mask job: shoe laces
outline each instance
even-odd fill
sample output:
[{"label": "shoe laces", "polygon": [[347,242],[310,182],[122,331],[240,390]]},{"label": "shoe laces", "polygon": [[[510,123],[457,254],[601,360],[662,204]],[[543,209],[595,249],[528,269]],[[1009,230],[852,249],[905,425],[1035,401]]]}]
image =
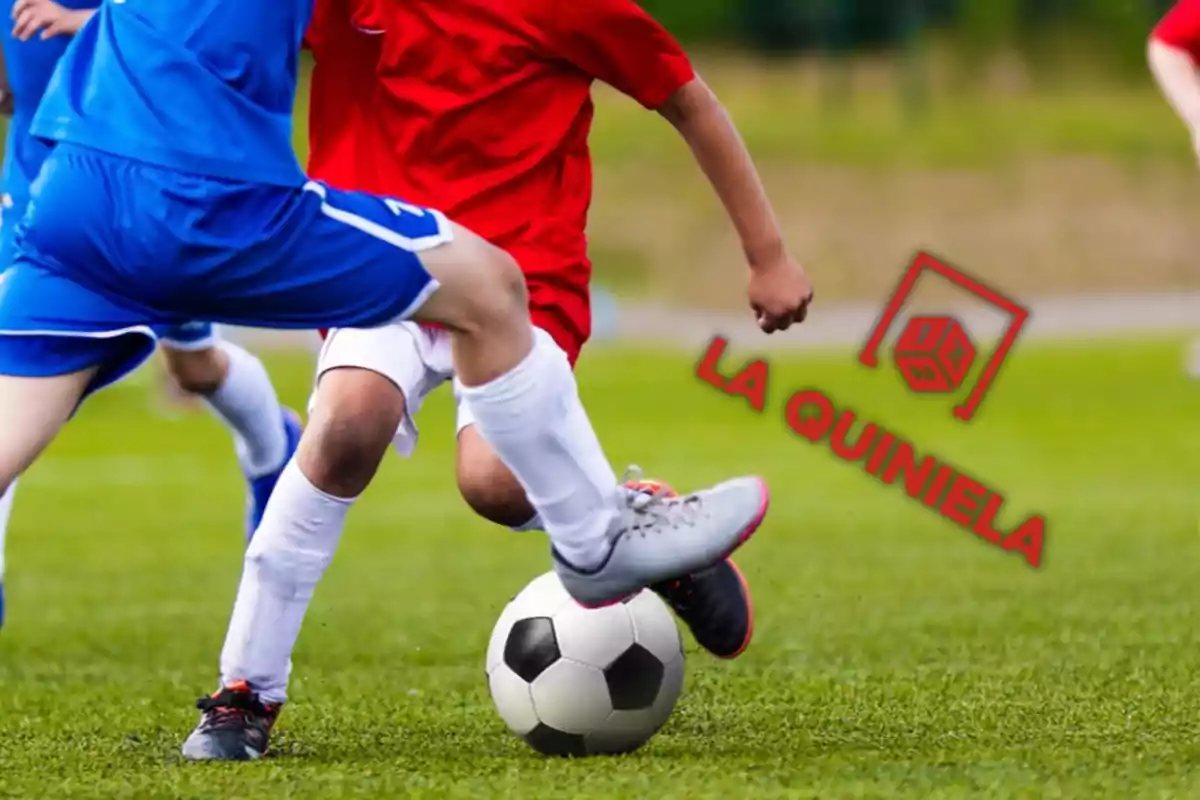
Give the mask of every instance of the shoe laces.
[{"label": "shoe laces", "polygon": [[[633,520],[625,526],[625,535],[636,533],[644,536],[647,530],[667,528],[678,529],[683,526],[693,526],[703,513],[703,499],[697,495],[673,496],[666,487],[656,487],[653,492],[642,489],[629,489],[625,494],[625,505],[634,515]],[[640,467],[632,465],[625,470],[622,485],[641,483],[643,474]]]},{"label": "shoe laces", "polygon": [[204,715],[206,724],[208,728],[240,727],[248,717],[270,716],[270,709],[258,699],[257,695],[250,692],[225,688],[213,695],[200,698],[196,701],[196,706]]}]

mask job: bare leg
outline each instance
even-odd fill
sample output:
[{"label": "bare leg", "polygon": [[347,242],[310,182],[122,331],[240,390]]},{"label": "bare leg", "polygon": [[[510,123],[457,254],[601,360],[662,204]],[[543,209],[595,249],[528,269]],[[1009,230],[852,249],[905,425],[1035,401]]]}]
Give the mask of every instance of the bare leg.
[{"label": "bare leg", "polygon": [[514,476],[541,518],[558,554],[571,564],[589,568],[603,562],[608,550],[607,532],[619,512],[620,492],[616,475],[608,462],[579,401],[574,376],[565,355],[544,332],[534,330],[529,317],[524,276],[510,256],[466,230],[456,227],[453,243],[420,254],[423,263],[441,287],[416,314],[422,320],[438,322],[450,328],[456,381],[478,432]]},{"label": "bare leg", "polygon": [[266,369],[257,357],[233,343],[222,341],[198,350],[176,347],[164,342],[160,348],[169,374],[181,389],[202,399],[210,410],[233,434],[239,461],[246,476],[251,479],[279,472],[290,455],[284,413]]},{"label": "bare leg", "polygon": [[452,330],[455,373],[459,382],[468,387],[478,386],[500,377],[522,362],[534,348],[533,328],[529,318],[525,279],[515,261],[505,253],[464,228],[455,225],[454,241],[421,254],[421,262],[442,287],[413,315],[416,320],[442,324]]},{"label": "bare leg", "polygon": [[533,529],[533,523],[540,524],[536,511],[528,499],[522,486],[479,433],[475,425],[469,425],[459,432],[456,463],[457,483],[462,497],[477,514],[497,524],[518,530]]},{"label": "bare leg", "polygon": [[316,406],[296,456],[300,468],[318,490],[334,496],[352,498],[361,494],[373,478],[405,414],[404,394],[387,378],[366,369],[338,368],[325,373],[320,379]]},{"label": "bare leg", "polygon": [[225,381],[229,371],[229,358],[218,346],[212,346],[197,350],[178,348],[164,342],[160,344],[160,352],[169,375],[181,390],[193,395],[208,396],[217,391]]},{"label": "bare leg", "polygon": [[0,428],[0,493],[4,492],[36,459],[52,441],[75,410],[95,372],[94,368],[72,374],[45,378],[35,378],[0,376],[0,418],[4,423]]},{"label": "bare leg", "polygon": [[95,370],[88,370],[78,373],[48,378],[0,376],[0,420],[5,421],[0,427],[0,626],[4,617],[4,601],[3,582],[5,566],[4,552],[8,522],[17,480],[51,442],[74,411]]}]

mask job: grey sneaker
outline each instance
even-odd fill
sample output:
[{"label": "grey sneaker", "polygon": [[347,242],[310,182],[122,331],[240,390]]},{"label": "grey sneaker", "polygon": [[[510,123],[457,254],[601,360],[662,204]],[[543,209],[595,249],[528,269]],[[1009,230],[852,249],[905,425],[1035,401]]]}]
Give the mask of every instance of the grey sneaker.
[{"label": "grey sneaker", "polygon": [[262,702],[250,686],[242,681],[223,688],[210,697],[202,698],[195,703],[202,713],[200,722],[183,744],[182,753],[186,759],[196,761],[218,760],[223,761],[257,760],[266,754],[271,732],[282,706]]},{"label": "grey sneaker", "polygon": [[599,567],[586,572],[565,561],[557,552],[553,552],[555,569],[565,588],[579,604],[591,608],[617,603],[651,585],[679,579],[722,562],[754,533],[763,521],[769,505],[769,493],[764,481],[757,477],[745,477],[724,482],[711,488],[680,497],[672,497],[661,494],[629,493],[624,499],[624,505],[608,533],[612,549]]}]

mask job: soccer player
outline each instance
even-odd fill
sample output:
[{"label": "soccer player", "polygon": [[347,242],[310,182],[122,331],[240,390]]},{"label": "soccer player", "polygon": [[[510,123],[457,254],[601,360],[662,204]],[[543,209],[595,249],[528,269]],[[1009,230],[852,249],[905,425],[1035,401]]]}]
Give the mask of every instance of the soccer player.
[{"label": "soccer player", "polygon": [[[655,583],[673,580],[717,564],[744,543],[763,521],[769,501],[760,477],[734,479],[684,497],[634,501],[622,490],[582,408],[568,358],[531,325],[524,279],[512,257],[434,210],[361,192],[345,191],[305,178],[291,147],[291,128],[300,46],[312,13],[312,0],[125,0],[103,3],[61,59],[30,131],[56,143],[31,191],[31,203],[16,232],[16,257],[0,288],[0,490],[36,460],[88,394],[118,379],[149,355],[164,326],[198,318],[224,324],[296,329],[372,327],[403,319],[440,324],[450,333],[455,382],[481,435],[520,481],[550,536],[553,567],[571,596],[587,606],[613,604]],[[248,548],[247,567],[260,581],[242,582],[233,626],[254,638],[267,629],[299,627],[292,601],[303,598],[330,555],[301,547],[278,559],[257,547],[258,535]],[[302,532],[338,522],[349,504],[315,485],[317,440],[307,431],[275,490],[307,520]],[[800,267],[782,261],[751,273],[750,292],[764,329],[781,331],[803,317],[812,293]],[[241,609],[254,600],[266,610],[247,627]]]},{"label": "soccer player", "polygon": [[[1184,123],[1190,135],[1195,153],[1200,159],[1200,0],[1180,0],[1168,11],[1152,32],[1148,44],[1148,59],[1151,71],[1165,97]],[[1200,377],[1200,340],[1193,342],[1189,356],[1188,368],[1193,376]]]},{"label": "soccer player", "polygon": [[[316,61],[310,107],[310,175],[342,187],[403,194],[409,201],[436,205],[515,257],[526,276],[534,323],[563,362],[574,363],[590,332],[586,220],[591,194],[591,167],[587,145],[593,80],[602,79],[659,113],[679,130],[724,202],[744,245],[753,290],[757,281],[801,273],[788,256],[762,184],[733,126],[674,39],[630,0],[521,0],[418,0],[375,4],[366,0],[320,0],[307,36]],[[262,754],[286,693],[290,657],[312,590],[336,549],[347,510],[371,480],[391,442],[406,456],[417,444],[414,417],[428,394],[453,376],[449,332],[401,322],[371,329],[340,329],[330,332],[320,358],[304,475],[330,497],[320,506],[308,500],[299,476],[285,474],[249,555],[221,663],[222,690],[200,701],[202,720],[183,747],[186,756],[198,759],[241,759]],[[653,587],[689,626],[699,643],[714,655],[732,659],[744,650],[753,634],[749,592],[733,563],[723,560],[708,569]],[[458,482],[464,498],[480,515],[519,530],[541,529],[543,523],[522,485],[492,449],[460,396],[458,419]],[[266,569],[270,563],[305,564],[304,572]]]},{"label": "soccer player", "polygon": [[[200,396],[217,417],[232,430],[239,462],[248,482],[247,537],[251,536],[261,519],[266,500],[299,441],[299,420],[281,407],[268,374],[259,359],[231,342],[219,341],[208,323],[171,325],[163,331],[159,341],[170,374],[184,390]],[[30,125],[53,71],[69,40],[100,4],[95,0],[68,0],[65,6],[46,0],[4,0],[4,20],[12,20],[0,38],[0,63],[4,63],[12,103],[0,190],[0,272],[8,267],[13,259],[13,228],[25,213],[31,186],[50,150],[49,144],[30,136]],[[4,622],[3,557],[7,524],[12,505],[13,486],[0,499],[0,626]]]}]

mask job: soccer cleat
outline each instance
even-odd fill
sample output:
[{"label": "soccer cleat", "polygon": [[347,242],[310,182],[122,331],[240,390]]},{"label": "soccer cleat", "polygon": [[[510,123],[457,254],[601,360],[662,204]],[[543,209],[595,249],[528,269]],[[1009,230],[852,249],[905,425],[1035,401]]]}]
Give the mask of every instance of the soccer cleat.
[{"label": "soccer cleat", "polygon": [[608,532],[610,551],[598,567],[586,570],[571,564],[553,550],[555,569],[568,593],[584,607],[599,607],[616,603],[650,586],[676,580],[707,569],[726,559],[756,531],[765,517],[769,504],[767,487],[761,478],[747,477],[727,481],[705,490],[678,497],[632,492],[624,492],[624,500]]},{"label": "soccer cleat", "polygon": [[[742,654],[749,645],[753,634],[753,607],[748,585],[739,569],[730,558],[711,567],[677,580],[652,585],[650,589],[660,596],[691,631],[697,643],[715,657],[731,660]],[[652,480],[633,479],[625,482],[625,487],[631,491],[673,497],[678,495],[668,484]]]},{"label": "soccer cleat", "polygon": [[287,447],[285,459],[277,470],[256,478],[248,478],[247,510],[246,515],[246,539],[248,544],[262,520],[267,504],[283,470],[290,461],[298,446],[303,430],[299,415],[291,409],[284,408],[284,419]]},{"label": "soccer cleat", "polygon": [[650,586],[688,626],[696,642],[713,656],[723,659],[735,659],[747,649],[753,636],[754,625],[753,608],[748,585],[738,567],[728,558],[713,566],[675,581]]},{"label": "soccer cleat", "polygon": [[263,703],[255,692],[243,681],[225,687],[209,697],[200,698],[195,705],[202,711],[200,722],[183,744],[182,753],[185,758],[196,761],[238,761],[257,760],[266,754],[272,729],[283,705]]}]

